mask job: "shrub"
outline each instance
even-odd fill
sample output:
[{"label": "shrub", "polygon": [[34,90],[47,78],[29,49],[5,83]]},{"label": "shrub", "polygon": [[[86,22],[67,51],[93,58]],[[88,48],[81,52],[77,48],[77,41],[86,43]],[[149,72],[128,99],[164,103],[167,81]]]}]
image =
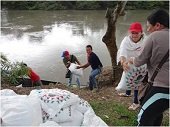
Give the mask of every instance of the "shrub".
[{"label": "shrub", "polygon": [[27,76],[28,72],[27,66],[26,68],[23,64],[23,62],[15,62],[11,63],[4,54],[1,54],[1,78],[2,84],[5,83],[10,83],[15,85],[18,84],[17,78],[18,79],[20,77]]}]

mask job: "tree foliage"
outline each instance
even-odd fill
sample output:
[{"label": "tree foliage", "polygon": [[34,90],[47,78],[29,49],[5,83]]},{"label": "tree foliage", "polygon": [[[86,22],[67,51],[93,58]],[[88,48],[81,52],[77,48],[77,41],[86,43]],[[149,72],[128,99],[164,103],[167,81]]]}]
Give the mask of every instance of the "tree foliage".
[{"label": "tree foliage", "polygon": [[[1,7],[4,8],[12,10],[64,10],[68,9],[85,10],[96,10],[101,9],[105,10],[106,8],[110,8],[115,6],[117,2],[118,1],[2,1],[1,3]],[[127,9],[153,9],[159,7],[166,9],[169,9],[169,1],[128,1],[126,8]]]},{"label": "tree foliage", "polygon": [[17,84],[18,82],[17,78],[25,76],[27,76],[28,72],[28,71],[27,67],[23,65],[23,62],[17,62],[11,63],[4,54],[1,54],[1,80],[2,84],[5,83]]}]

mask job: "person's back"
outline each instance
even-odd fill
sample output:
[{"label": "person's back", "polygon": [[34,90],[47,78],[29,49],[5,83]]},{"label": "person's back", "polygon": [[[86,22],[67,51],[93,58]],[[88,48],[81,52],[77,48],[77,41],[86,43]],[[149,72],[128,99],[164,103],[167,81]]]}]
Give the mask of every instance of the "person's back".
[{"label": "person's back", "polygon": [[[150,34],[149,38],[147,39],[146,43],[150,43],[152,44],[148,45],[152,47],[152,51],[150,55],[150,60],[148,64],[148,72],[150,79],[154,71],[160,62],[162,60],[158,58],[163,58],[163,57],[167,52],[169,49],[169,29],[163,29],[159,31],[156,31]],[[169,88],[169,58],[163,65],[161,69],[157,75],[154,81],[153,87],[154,86],[159,86]],[[146,48],[151,48],[147,46]]]},{"label": "person's back", "polygon": [[97,55],[96,55],[93,51],[90,55],[88,60],[93,70],[97,68],[102,68],[103,66],[100,60]]},{"label": "person's back", "polygon": [[29,78],[30,78],[32,82],[32,86],[35,86],[37,88],[35,89],[40,89],[42,85],[42,83],[40,77],[37,73],[32,70],[32,68],[28,67],[27,64],[23,63],[23,64],[28,70],[27,74]]},{"label": "person's back", "polygon": [[35,82],[39,80],[40,80],[40,79],[39,75],[35,73],[32,69],[28,67],[28,75],[33,82]]}]

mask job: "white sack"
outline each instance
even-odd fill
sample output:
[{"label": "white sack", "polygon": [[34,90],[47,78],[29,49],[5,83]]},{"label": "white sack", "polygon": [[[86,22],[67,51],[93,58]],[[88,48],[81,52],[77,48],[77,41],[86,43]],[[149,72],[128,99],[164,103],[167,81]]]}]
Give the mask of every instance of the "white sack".
[{"label": "white sack", "polygon": [[61,122],[65,122],[72,121],[72,116],[74,112],[75,111],[73,106],[70,105],[69,107],[63,108],[55,115],[56,116],[52,118],[52,120],[58,123]]},{"label": "white sack", "polygon": [[[1,108],[0,113],[2,120],[2,126],[59,126],[92,126],[108,126],[97,116],[96,116],[93,110],[86,100],[81,99],[76,95],[68,91],[59,89],[42,89],[40,90],[32,90],[29,96],[25,95],[9,96],[1,96],[0,100],[2,105]],[[42,123],[42,119],[43,117],[43,121],[46,123]]]},{"label": "white sack", "polygon": [[147,72],[147,68],[146,64],[139,67],[135,67],[135,66],[131,64],[130,66],[130,70],[128,72],[124,72],[124,70],[121,78],[121,79],[118,85],[115,89],[118,91],[130,90],[132,86],[133,87],[139,87],[137,86],[141,85],[141,83],[145,76]]},{"label": "white sack", "polygon": [[82,68],[78,69],[77,68],[76,70],[77,66],[80,66],[74,63],[71,63],[69,68],[68,68],[72,73],[76,75],[81,76],[83,75],[83,69]]},{"label": "white sack", "polygon": [[38,98],[29,98],[28,96],[24,95],[18,95],[16,96],[1,96],[0,101],[1,99],[1,110],[2,126],[38,126],[41,122],[42,124],[42,118],[41,109],[40,105],[39,100]]},{"label": "white sack", "polygon": [[93,110],[86,100],[84,100],[79,98],[78,96],[68,91],[59,89],[42,89],[40,90],[32,90],[30,94],[30,96],[38,96],[41,102],[43,118],[43,122],[50,121],[48,120],[53,121],[60,125],[61,126],[85,126],[108,126],[97,116],[96,116]]},{"label": "white sack", "polygon": [[89,108],[91,108],[90,104],[86,101],[84,99],[80,99],[79,101],[80,102],[75,105],[77,110],[84,114]]},{"label": "white sack", "polygon": [[4,90],[0,90],[0,95],[3,96],[16,96],[17,95],[13,90],[9,89],[2,89]]},{"label": "white sack", "polygon": [[107,126],[107,125],[100,117],[96,116],[92,108],[91,108],[87,111],[86,112],[84,115],[84,119],[82,125],[83,126]]},{"label": "white sack", "polygon": [[59,127],[59,124],[53,121],[46,121],[45,123],[41,123],[40,126],[47,126],[51,127],[54,126],[58,126]]},{"label": "white sack", "polygon": [[37,96],[39,97],[41,104],[42,108],[46,114],[47,113],[49,116],[47,117],[51,118],[55,117],[56,114],[63,108],[65,108],[71,105],[73,105],[77,103],[78,103],[79,99],[80,98],[76,95],[68,91],[59,89],[42,89],[40,90],[32,90],[30,94],[30,96],[38,95]]},{"label": "white sack", "polygon": [[80,112],[76,110],[73,112],[72,113],[71,121],[69,122],[67,122],[59,123],[60,126],[81,126],[83,121],[83,117],[84,118],[82,113],[80,113]]}]

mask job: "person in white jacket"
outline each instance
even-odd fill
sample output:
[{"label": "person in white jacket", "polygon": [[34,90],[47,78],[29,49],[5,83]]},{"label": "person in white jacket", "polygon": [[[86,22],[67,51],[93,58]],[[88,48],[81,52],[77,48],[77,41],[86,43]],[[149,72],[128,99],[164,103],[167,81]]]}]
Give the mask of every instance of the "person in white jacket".
[{"label": "person in white jacket", "polygon": [[[129,66],[128,65],[128,60],[132,57],[140,56],[139,55],[143,47],[144,34],[143,33],[142,26],[139,22],[135,22],[131,24],[128,31],[129,35],[125,37],[122,41],[119,49],[117,55],[117,63],[119,63],[120,61],[121,67],[122,65],[124,71],[127,71]],[[140,106],[138,100],[138,87],[135,87],[134,92],[134,97],[133,104],[127,109],[131,110],[135,110]],[[122,96],[126,97],[131,96],[131,90],[126,90],[126,93],[119,93],[120,96]]]}]

